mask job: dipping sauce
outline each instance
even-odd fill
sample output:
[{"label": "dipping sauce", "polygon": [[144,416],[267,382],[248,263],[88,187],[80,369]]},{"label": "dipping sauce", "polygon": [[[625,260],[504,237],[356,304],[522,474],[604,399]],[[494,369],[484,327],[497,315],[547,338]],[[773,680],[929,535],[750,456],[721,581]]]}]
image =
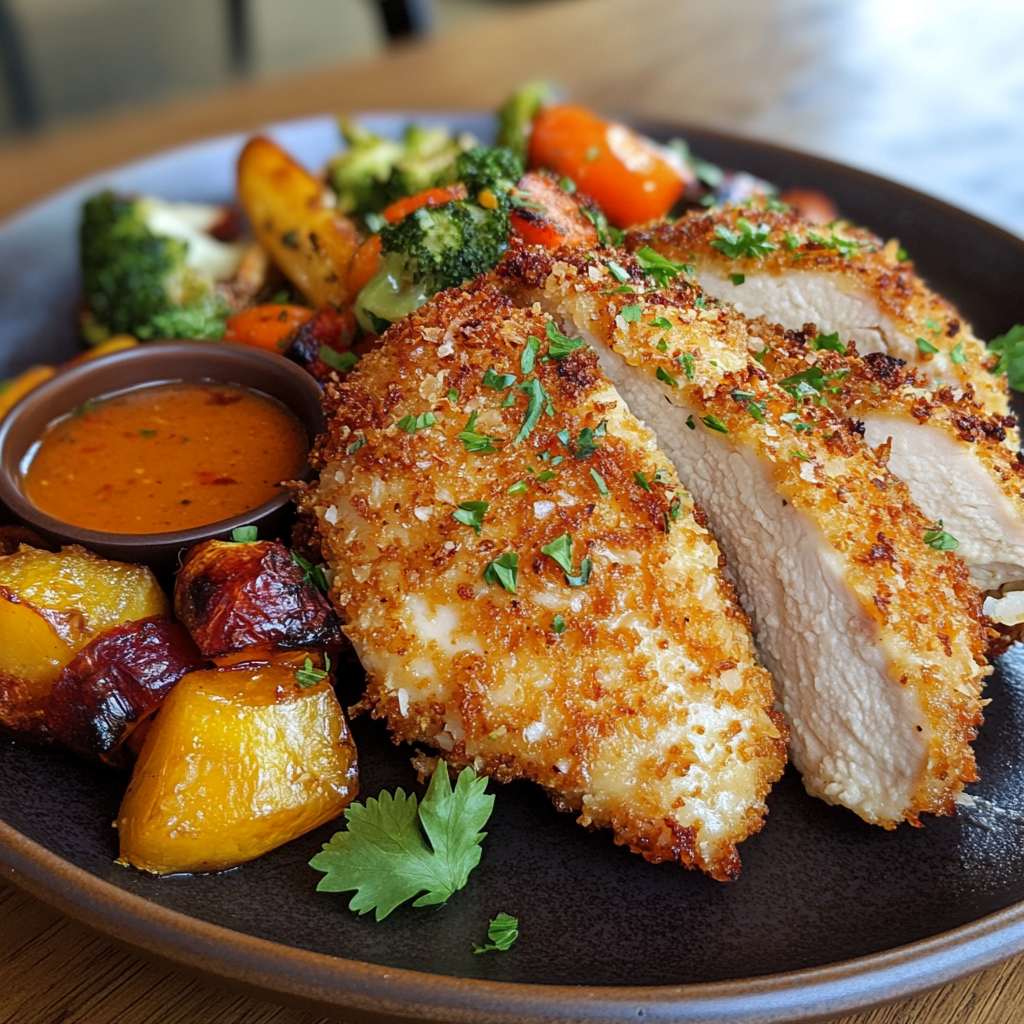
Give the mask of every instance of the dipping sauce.
[{"label": "dipping sauce", "polygon": [[169,532],[210,524],[251,510],[280,493],[282,482],[301,474],[307,459],[307,434],[295,415],[278,401],[236,385],[178,382],[142,387],[91,402],[48,425],[23,476],[24,493],[40,510],[68,524],[109,533],[140,534]]}]

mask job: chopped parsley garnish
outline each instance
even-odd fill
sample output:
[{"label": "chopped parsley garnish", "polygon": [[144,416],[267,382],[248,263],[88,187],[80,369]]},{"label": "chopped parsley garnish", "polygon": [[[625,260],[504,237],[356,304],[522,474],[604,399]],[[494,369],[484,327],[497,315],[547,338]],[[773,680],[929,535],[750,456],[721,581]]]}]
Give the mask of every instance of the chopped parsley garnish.
[{"label": "chopped parsley garnish", "polygon": [[628,272],[615,261],[610,260],[606,265],[612,277],[621,284],[626,284],[629,280]]},{"label": "chopped parsley garnish", "polygon": [[607,498],[610,492],[602,475],[595,469],[591,468],[590,473],[602,497]]},{"label": "chopped parsley garnish", "polygon": [[692,414],[687,417],[686,422],[686,426],[690,429],[695,431],[696,427],[693,415]]},{"label": "chopped parsley garnish", "polygon": [[640,471],[635,471],[633,474],[634,481],[644,490],[650,493],[651,489],[646,474]]},{"label": "chopped parsley garnish", "polygon": [[353,351],[339,352],[327,345],[321,345],[318,351],[318,358],[325,364],[338,371],[348,373],[359,362],[361,357]]},{"label": "chopped parsley garnish", "polygon": [[505,408],[512,406],[515,402],[515,395],[510,391],[503,400],[498,407]]},{"label": "chopped parsley garnish", "polygon": [[797,248],[800,244],[799,239],[787,230],[784,235],[784,244],[787,250],[791,251]]},{"label": "chopped parsley garnish", "polygon": [[520,360],[522,373],[529,374],[534,368],[536,356],[540,349],[541,343],[539,339],[531,335],[528,339]]},{"label": "chopped parsley garnish", "polygon": [[483,830],[492,812],[495,798],[486,793],[487,777],[477,777],[471,766],[461,770],[453,792],[446,762],[439,759],[420,807],[414,794],[407,796],[400,787],[393,795],[385,791],[363,803],[351,803],[345,812],[347,831],[337,832],[309,864],[325,874],[316,890],[338,892],[356,890],[348,908],[361,914],[374,910],[378,922],[403,903],[418,895],[412,906],[443,905],[452,894],[466,885],[470,873],[480,861]]},{"label": "chopped parsley garnish", "polygon": [[634,304],[623,307],[620,312],[624,320],[628,323],[639,322],[642,314],[642,307],[638,304]]},{"label": "chopped parsley garnish", "polygon": [[496,390],[505,390],[515,384],[516,380],[516,376],[512,374],[500,374],[496,373],[493,366],[488,369],[484,375],[482,383],[484,387],[490,388]]},{"label": "chopped parsley garnish", "polygon": [[810,457],[805,453],[796,449],[791,449],[789,454],[792,457],[802,461],[812,461]]},{"label": "chopped parsley garnish", "polygon": [[541,472],[537,477],[538,482],[547,482],[556,478],[557,474],[554,470],[549,469]]},{"label": "chopped parsley garnish", "polygon": [[484,571],[484,581],[491,585],[499,584],[511,593],[516,593],[518,570],[518,553],[505,553],[487,565]]},{"label": "chopped parsley garnish", "polygon": [[776,245],[768,241],[771,229],[768,225],[754,225],[744,218],[738,218],[737,225],[739,230],[735,231],[723,225],[717,225],[715,233],[717,237],[711,242],[711,246],[730,258],[759,258],[777,249]]},{"label": "chopped parsley garnish", "polygon": [[942,529],[943,525],[943,521],[939,520],[935,527],[924,534],[924,542],[933,549],[941,551],[952,551],[957,549],[959,545],[959,541],[950,534]]},{"label": "chopped parsley garnish", "polygon": [[346,453],[350,455],[353,454],[366,444],[366,440],[365,436],[361,436],[346,447]]},{"label": "chopped parsley garnish", "polygon": [[663,316],[654,319],[646,325],[663,330],[667,330],[672,328],[672,322]]},{"label": "chopped parsley garnish", "polygon": [[557,634],[565,633],[566,625],[564,617],[559,614],[554,616],[551,627],[551,631]]},{"label": "chopped parsley garnish", "polygon": [[514,444],[519,444],[527,438],[538,422],[546,404],[550,402],[550,398],[541,384],[536,378],[522,382],[517,389],[527,395],[529,399],[526,415],[519,431],[513,441]]},{"label": "chopped parsley garnish", "polygon": [[236,527],[232,532],[231,537],[232,542],[237,543],[255,543],[258,539],[258,528],[252,525]]},{"label": "chopped parsley garnish", "polygon": [[141,429],[139,432],[140,436],[147,438],[151,438],[157,436],[157,431],[150,429]]},{"label": "chopped parsley garnish", "polygon": [[302,668],[298,669],[296,673],[296,679],[301,687],[306,688],[316,685],[329,676],[330,668],[330,662],[329,658],[325,653],[325,669],[322,670],[314,667],[311,657],[306,657]]},{"label": "chopped parsley garnish", "polygon": [[663,353],[667,352],[668,346],[666,341],[663,336],[656,344],[656,348],[658,351]]},{"label": "chopped parsley garnish", "polygon": [[739,389],[734,389],[731,393],[732,400],[736,402],[743,402],[751,400],[755,397],[753,393]]},{"label": "chopped parsley garnish", "polygon": [[730,274],[730,278],[734,286],[742,285],[745,281],[745,275],[740,273]]},{"label": "chopped parsley garnish", "polygon": [[475,410],[471,414],[463,430],[455,436],[464,443],[466,452],[487,453],[493,453],[497,451],[493,444],[496,438],[476,433],[474,429],[480,411]]},{"label": "chopped parsley garnish", "polygon": [[696,299],[694,304],[696,309],[701,310],[706,309],[706,297],[703,295],[699,295]]},{"label": "chopped parsley garnish", "polygon": [[753,358],[759,365],[763,365],[764,360],[767,355],[771,351],[771,347],[769,343],[765,343],[763,348],[758,352],[753,354]]},{"label": "chopped parsley garnish", "polygon": [[605,215],[602,211],[584,206],[580,206],[580,213],[593,224],[597,233],[599,244],[604,245],[619,245],[624,238],[624,232],[610,225]]},{"label": "chopped parsley garnish", "polygon": [[684,353],[677,357],[677,361],[681,364],[688,379],[693,381],[695,374],[695,357],[689,353]]},{"label": "chopped parsley garnish", "polygon": [[989,344],[989,350],[999,354],[999,360],[991,370],[994,375],[1006,374],[1010,388],[1019,391],[1024,390],[1024,325],[1015,325],[1006,333],[992,340]]},{"label": "chopped parsley garnish", "polygon": [[681,518],[683,509],[681,494],[676,493],[671,500],[669,506],[668,513],[670,520],[677,521]]},{"label": "chopped parsley garnish", "polygon": [[582,338],[568,338],[560,332],[553,321],[547,321],[546,332],[549,341],[548,356],[559,361],[573,351],[587,345]]},{"label": "chopped parsley garnish", "polygon": [[582,428],[575,444],[572,443],[568,430],[559,431],[557,435],[567,449],[572,452],[577,459],[585,459],[589,457],[600,447],[596,439],[606,436],[607,429],[607,420],[602,420],[596,428],[586,427]]},{"label": "chopped parsley garnish", "polygon": [[408,433],[413,434],[420,430],[436,424],[436,418],[433,412],[427,411],[418,416],[414,416],[410,414],[403,417],[399,420],[397,426]]},{"label": "chopped parsley garnish", "polygon": [[322,567],[313,563],[293,551],[291,553],[292,562],[303,571],[302,585],[312,585],[326,594],[330,588],[326,576]]},{"label": "chopped parsley garnish", "polygon": [[452,388],[447,392],[447,397],[450,403],[454,404],[457,403],[459,396],[458,389]]},{"label": "chopped parsley garnish", "polygon": [[936,335],[941,333],[939,325],[936,321],[930,318],[926,318],[924,322],[927,329]]},{"label": "chopped parsley garnish", "polygon": [[566,582],[571,586],[584,586],[589,580],[592,569],[592,561],[586,557],[581,560],[579,575],[573,576],[572,549],[572,535],[567,533],[558,537],[547,545],[541,548],[541,552],[552,558],[564,572]]},{"label": "chopped parsley garnish", "polygon": [[482,946],[474,944],[474,952],[478,954],[493,951],[506,951],[518,940],[518,919],[500,912],[497,917],[491,921],[488,930],[488,944]]},{"label": "chopped parsley garnish", "polygon": [[508,488],[506,494],[513,496],[517,496],[528,492],[528,483],[524,480],[520,480]]},{"label": "chopped parsley garnish", "polygon": [[783,422],[789,425],[798,432],[805,431],[811,431],[813,427],[800,419],[800,414],[796,412],[789,412],[784,414],[780,417]]},{"label": "chopped parsley garnish", "polygon": [[563,176],[558,183],[561,189],[568,194],[575,194],[577,190],[577,186],[573,180],[567,176]]},{"label": "chopped parsley garnish", "polygon": [[820,334],[809,342],[810,347],[815,350],[826,350],[835,351],[841,354],[846,354],[846,346],[840,339],[838,331],[828,335],[824,335]]},{"label": "chopped parsley garnish", "polygon": [[933,354],[939,351],[937,347],[925,339],[918,337],[915,342],[921,353],[926,354]]},{"label": "chopped parsley garnish", "polygon": [[901,262],[908,260],[909,256],[908,252],[903,248],[899,248],[897,251],[897,260]]},{"label": "chopped parsley garnish", "polygon": [[864,244],[858,241],[844,238],[836,235],[832,230],[829,240],[814,232],[808,232],[808,241],[824,246],[828,249],[835,250],[848,258],[857,254]]},{"label": "chopped parsley garnish", "polygon": [[673,387],[678,387],[678,383],[676,379],[667,372],[663,367],[659,366],[656,371],[656,375],[657,379],[666,383]]},{"label": "chopped parsley garnish", "polygon": [[579,575],[575,576],[566,573],[565,579],[569,586],[578,587],[587,585],[589,581],[592,571],[592,562],[590,558],[584,557],[581,561]]},{"label": "chopped parsley garnish", "polygon": [[712,414],[709,414],[701,418],[701,422],[711,429],[724,434],[728,434],[728,428],[721,420]]},{"label": "chopped parsley garnish", "polygon": [[762,401],[749,401],[745,408],[749,415],[762,425],[766,423],[764,413],[766,406],[766,402]]},{"label": "chopped parsley garnish", "polygon": [[950,357],[953,363],[958,364],[962,364],[966,362],[966,356],[963,350],[964,348],[964,342],[960,341],[950,352]]},{"label": "chopped parsley garnish", "polygon": [[644,246],[634,255],[643,272],[652,278],[658,287],[665,287],[676,277],[681,273],[690,274],[693,268],[689,265],[673,261],[668,259],[648,246]]},{"label": "chopped parsley garnish", "polygon": [[481,531],[483,520],[489,506],[489,502],[483,501],[469,501],[459,503],[456,511],[452,513],[452,518],[459,522],[472,528],[479,535]]}]

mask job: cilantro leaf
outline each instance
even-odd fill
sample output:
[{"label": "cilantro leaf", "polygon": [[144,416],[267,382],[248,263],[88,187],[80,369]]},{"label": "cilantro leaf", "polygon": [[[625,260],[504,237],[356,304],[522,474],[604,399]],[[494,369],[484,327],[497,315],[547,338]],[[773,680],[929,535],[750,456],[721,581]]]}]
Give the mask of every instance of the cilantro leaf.
[{"label": "cilantro leaf", "polygon": [[343,373],[351,371],[360,360],[360,356],[352,351],[340,352],[327,345],[321,345],[318,351],[318,359],[328,366]]},{"label": "cilantro leaf", "polygon": [[437,420],[433,412],[427,411],[418,416],[414,416],[410,414],[403,417],[398,421],[397,426],[408,433],[413,434],[420,430],[436,424]]},{"label": "cilantro leaf", "polygon": [[518,390],[529,396],[529,400],[526,415],[519,431],[512,444],[519,444],[527,438],[537,424],[544,409],[545,404],[550,402],[550,397],[536,377],[523,382],[518,386]]},{"label": "cilantro leaf", "polygon": [[735,273],[730,275],[730,278],[734,286],[738,286],[745,283],[745,275],[741,273]]},{"label": "cilantro leaf", "polygon": [[470,766],[461,770],[453,792],[446,762],[439,760],[421,805],[417,808],[417,797],[398,788],[394,795],[384,792],[364,803],[353,803],[344,811],[348,830],[336,833],[309,865],[325,874],[318,884],[317,891],[340,892],[356,890],[348,908],[363,915],[374,909],[377,922],[385,918],[397,907],[416,896],[413,907],[444,904],[453,893],[464,887],[481,857],[482,830],[493,810],[494,796],[486,793],[487,778],[478,778]]},{"label": "cilantro leaf", "polygon": [[471,414],[463,430],[455,436],[462,441],[467,452],[488,453],[493,453],[497,451],[493,444],[496,438],[474,432],[475,425],[480,411],[475,410]]},{"label": "cilantro leaf", "polygon": [[322,566],[313,564],[292,550],[291,555],[293,563],[303,571],[302,584],[307,585],[312,585],[326,594],[330,588]]},{"label": "cilantro leaf", "polygon": [[478,954],[493,951],[506,951],[518,940],[518,919],[505,913],[499,913],[497,917],[490,922],[488,930],[488,944],[483,946],[474,944],[474,952]]},{"label": "cilantro leaf", "polygon": [[635,471],[633,474],[634,480],[638,486],[639,486],[644,490],[650,493],[651,490],[649,484],[646,474],[640,471]]},{"label": "cilantro leaf", "polygon": [[546,332],[549,342],[548,354],[552,359],[560,360],[573,351],[587,345],[582,338],[568,338],[560,332],[553,321],[547,321]]},{"label": "cilantro leaf", "polygon": [[921,354],[933,354],[939,351],[937,347],[932,344],[925,339],[920,337],[915,340]]},{"label": "cilantro leaf", "polygon": [[528,483],[524,480],[520,480],[509,487],[506,493],[509,495],[515,495],[515,496],[527,493],[528,489]]},{"label": "cilantro leaf", "polygon": [[966,362],[966,355],[963,350],[964,342],[960,341],[950,352],[950,358],[954,364],[962,364]]},{"label": "cilantro leaf", "polygon": [[642,314],[641,307],[638,303],[626,306],[621,309],[620,314],[627,323],[635,322],[639,322]]},{"label": "cilantro leaf", "polygon": [[258,528],[252,525],[235,528],[232,532],[231,537],[232,542],[237,543],[255,543],[258,539]]},{"label": "cilantro leaf", "polygon": [[625,284],[629,279],[628,273],[614,259],[607,262],[607,268],[612,277],[621,284]]},{"label": "cilantro leaf", "polygon": [[624,232],[610,225],[604,213],[598,209],[592,209],[582,204],[579,209],[581,214],[591,221],[597,232],[599,243],[604,246],[620,244],[624,237]]},{"label": "cilantro leaf", "polygon": [[330,662],[329,658],[325,653],[325,670],[314,668],[311,657],[306,657],[302,668],[298,669],[296,673],[296,678],[300,686],[304,688],[310,687],[316,685],[324,679],[328,677],[330,670]]},{"label": "cilantro leaf", "polygon": [[592,570],[592,560],[588,557],[584,557],[581,561],[580,568],[580,572],[578,576],[574,576],[567,572],[565,578],[568,585],[574,587],[585,586],[589,581]]},{"label": "cilantro leaf", "polygon": [[728,434],[728,428],[721,420],[712,414],[709,414],[701,418],[701,422],[711,429],[724,434]]},{"label": "cilantro leaf", "polygon": [[663,367],[659,366],[656,371],[656,378],[668,384],[672,387],[678,387],[678,383],[676,379],[666,371]]},{"label": "cilantro leaf", "polygon": [[484,571],[484,581],[491,585],[499,584],[511,593],[516,593],[518,570],[518,554],[513,552],[504,554],[487,565]]},{"label": "cilantro leaf", "polygon": [[520,360],[521,370],[524,375],[530,373],[534,368],[536,356],[540,349],[541,343],[539,339],[531,335],[528,339]]},{"label": "cilantro leaf", "polygon": [[479,536],[481,532],[483,521],[489,505],[487,501],[468,501],[459,503],[457,510],[452,514],[452,518],[459,522],[472,528]]},{"label": "cilantro leaf", "polygon": [[541,548],[541,552],[552,558],[567,574],[572,572],[572,539],[571,534],[565,533]]},{"label": "cilantro leaf", "polygon": [[664,316],[660,316],[647,323],[648,326],[664,330],[672,329],[672,324],[670,320]]},{"label": "cilantro leaf", "polygon": [[601,496],[607,498],[610,492],[602,475],[594,468],[590,469],[590,474],[594,481]]},{"label": "cilantro leaf", "polygon": [[565,619],[560,613],[554,616],[551,626],[551,631],[557,634],[565,633],[566,626]]},{"label": "cilantro leaf", "polygon": [[959,541],[950,534],[942,529],[943,525],[943,521],[939,520],[935,528],[926,532],[923,539],[926,544],[932,548],[939,551],[951,551],[956,550],[959,546]]},{"label": "cilantro leaf", "polygon": [[688,274],[692,272],[692,267],[686,264],[678,263],[668,259],[648,246],[644,246],[636,252],[635,257],[642,270],[660,287],[666,287],[670,281],[681,273]]},{"label": "cilantro leaf", "polygon": [[677,357],[677,361],[681,364],[688,379],[693,381],[695,374],[695,357],[689,353],[683,353]]},{"label": "cilantro leaf", "polygon": [[504,390],[511,387],[515,383],[516,379],[515,374],[497,374],[492,366],[485,373],[482,382],[483,386],[496,390]]},{"label": "cilantro leaf", "polygon": [[365,436],[361,436],[346,447],[346,453],[350,455],[353,454],[366,444],[366,440]]},{"label": "cilantro leaf", "polygon": [[815,338],[810,341],[810,347],[815,350],[828,350],[835,351],[841,354],[846,354],[846,345],[840,340],[838,331],[828,335],[824,335],[820,334]]},{"label": "cilantro leaf", "polygon": [[739,230],[735,231],[723,225],[716,226],[716,238],[711,242],[711,246],[730,258],[759,258],[777,249],[776,245],[768,241],[771,229],[768,225],[755,226],[744,218],[738,218],[737,225]]},{"label": "cilantro leaf", "polygon": [[1009,388],[1018,391],[1024,391],[1024,325],[1019,324],[1011,327],[1009,331],[989,342],[989,350],[999,354],[999,360],[990,372],[996,375],[1007,374]]}]

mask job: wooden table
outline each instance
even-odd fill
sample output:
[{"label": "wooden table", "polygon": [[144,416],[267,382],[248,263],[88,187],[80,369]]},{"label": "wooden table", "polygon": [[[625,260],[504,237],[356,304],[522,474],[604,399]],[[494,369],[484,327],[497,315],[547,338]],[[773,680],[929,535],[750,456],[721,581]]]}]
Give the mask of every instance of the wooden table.
[{"label": "wooden table", "polygon": [[[557,80],[578,100],[604,110],[710,126],[770,139],[844,160],[930,191],[1024,234],[1024,119],[1012,101],[1024,89],[1024,66],[1016,51],[1024,32],[1024,5],[989,15],[985,6],[933,0],[926,16],[913,5],[823,0],[631,0],[573,0],[512,11],[450,36],[400,49],[359,67],[326,70],[287,81],[246,83],[214,95],[158,106],[48,133],[0,149],[0,216],[84,175],[154,151],[215,133],[254,129],[262,123],[331,110],[491,108],[517,83],[536,76]],[[18,891],[0,885],[0,1022],[102,1024],[312,1024],[312,1016],[231,993],[138,958]],[[842,1024],[1000,1024],[1024,1018],[1024,957],[965,981],[900,1004],[843,1019]]]}]

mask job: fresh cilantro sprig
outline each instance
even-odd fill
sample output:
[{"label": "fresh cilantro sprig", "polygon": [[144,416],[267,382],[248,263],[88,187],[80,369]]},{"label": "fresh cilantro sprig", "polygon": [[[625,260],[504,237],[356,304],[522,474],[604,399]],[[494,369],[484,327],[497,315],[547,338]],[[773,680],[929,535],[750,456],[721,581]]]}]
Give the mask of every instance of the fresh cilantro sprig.
[{"label": "fresh cilantro sprig", "polygon": [[511,593],[516,593],[518,574],[518,554],[513,552],[504,554],[488,564],[484,571],[484,581],[491,585],[499,584]]},{"label": "fresh cilantro sprig", "polygon": [[497,450],[493,443],[499,439],[478,433],[474,429],[480,411],[476,410],[471,413],[463,430],[455,436],[463,442],[466,451],[470,453],[495,453]]},{"label": "fresh cilantro sprig", "polygon": [[513,374],[497,374],[492,365],[485,373],[482,382],[483,386],[496,390],[504,390],[511,387],[516,381],[516,376]]},{"label": "fresh cilantro sprig", "polygon": [[658,287],[666,287],[670,281],[682,273],[687,275],[691,273],[693,269],[690,265],[673,261],[667,258],[646,245],[638,250],[635,255],[637,262],[646,275],[652,278]]},{"label": "fresh cilantro sprig", "polygon": [[485,515],[489,507],[489,502],[483,501],[469,501],[459,503],[456,511],[452,513],[452,518],[459,522],[472,528],[479,535],[481,531]]},{"label": "fresh cilantro sprig", "polygon": [[992,339],[988,346],[989,350],[999,354],[999,359],[991,371],[995,375],[1006,374],[1009,387],[1016,391],[1024,391],[1024,324],[1017,324],[1004,334]]},{"label": "fresh cilantro sprig", "polygon": [[573,570],[572,549],[573,542],[571,534],[567,533],[560,536],[541,548],[542,553],[548,555],[563,570],[566,581],[570,586],[584,586],[588,583],[592,570],[592,561],[587,556],[581,560],[579,573],[575,575]]},{"label": "fresh cilantro sprig", "polygon": [[548,354],[552,359],[561,360],[573,351],[586,346],[586,342],[581,338],[570,338],[561,333],[553,321],[548,321],[546,325],[546,333],[549,340]]},{"label": "fresh cilantro sprig", "polygon": [[779,248],[768,240],[771,230],[768,225],[754,225],[745,218],[738,218],[737,223],[739,230],[735,231],[723,225],[716,226],[716,238],[710,242],[711,246],[730,258],[759,258]]},{"label": "fresh cilantro sprig", "polygon": [[924,542],[933,549],[940,551],[951,551],[956,550],[959,546],[959,542],[954,536],[943,530],[943,521],[939,520],[934,528],[928,531],[924,535]]},{"label": "fresh cilantro sprig", "polygon": [[326,576],[322,567],[313,563],[292,551],[291,556],[293,563],[303,571],[302,584],[307,585],[313,585],[325,594],[329,591],[329,585]]},{"label": "fresh cilantro sprig", "polygon": [[480,861],[483,829],[493,811],[494,796],[486,793],[487,778],[477,776],[471,767],[462,769],[453,791],[446,762],[439,759],[422,803],[417,806],[417,797],[398,788],[394,795],[386,792],[363,803],[353,803],[344,811],[348,830],[336,833],[309,864],[325,876],[318,882],[317,891],[344,892],[355,890],[348,908],[363,915],[373,910],[378,922],[402,904],[416,896],[413,907],[443,904],[467,883],[469,875]]},{"label": "fresh cilantro sprig", "polygon": [[318,358],[326,365],[340,372],[346,373],[352,370],[361,358],[358,354],[351,351],[339,352],[328,345],[321,345],[318,351]]},{"label": "fresh cilantro sprig", "polygon": [[828,350],[835,351],[844,355],[846,354],[846,346],[840,339],[838,331],[828,335],[820,334],[810,341],[810,347],[815,350]]},{"label": "fresh cilantro sprig", "polygon": [[417,416],[409,414],[404,416],[398,421],[397,425],[400,429],[405,431],[410,434],[414,434],[418,431],[426,428],[435,425],[437,421],[434,413],[429,410]]},{"label": "fresh cilantro sprig", "polygon": [[488,944],[482,946],[474,943],[474,952],[478,954],[494,951],[506,951],[518,940],[518,918],[504,913],[499,913],[496,918],[490,921],[488,929]]}]

